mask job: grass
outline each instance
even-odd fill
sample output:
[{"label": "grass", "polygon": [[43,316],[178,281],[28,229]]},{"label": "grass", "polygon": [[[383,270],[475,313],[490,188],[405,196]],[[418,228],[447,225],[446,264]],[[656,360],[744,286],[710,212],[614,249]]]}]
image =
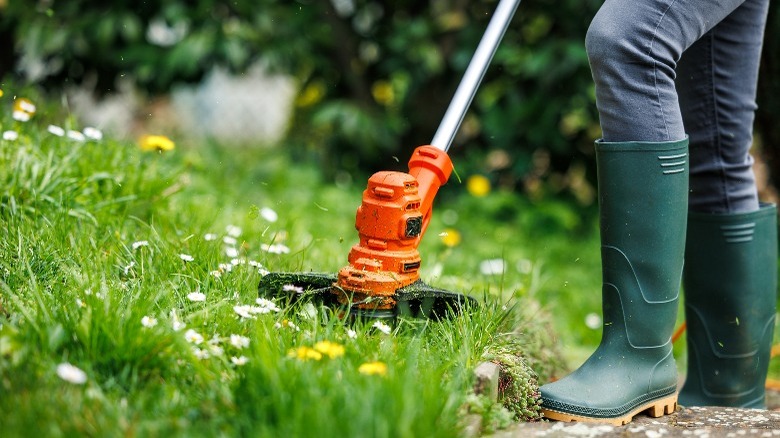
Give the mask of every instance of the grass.
[{"label": "grass", "polygon": [[[355,240],[354,212],[363,187],[325,184],[314,166],[296,163],[279,149],[233,150],[206,144],[165,153],[140,151],[137,145],[108,138],[73,140],[83,128],[56,109],[39,109],[28,123],[12,119],[12,100],[0,98],[0,131],[19,134],[0,141],[0,216],[4,224],[0,247],[0,426],[4,436],[224,435],[281,436],[454,436],[460,434],[462,419],[471,402],[472,370],[480,360],[510,351],[536,370],[517,372],[527,393],[513,396],[514,413],[522,418],[538,417],[537,377],[545,379],[560,366],[549,333],[549,318],[533,296],[539,273],[533,266],[507,270],[503,276],[478,274],[481,257],[517,259],[515,250],[478,237],[483,225],[469,229],[462,244],[448,249],[436,237],[444,228],[466,223],[477,205],[456,197],[447,209],[460,211],[461,219],[433,223],[422,252],[432,254],[424,275],[436,283],[482,298],[480,306],[456,318],[439,322],[401,320],[385,335],[369,322],[345,323],[332,309],[305,302],[275,301],[279,309],[243,318],[236,306],[257,305],[257,286],[263,271],[338,270]],[[344,351],[331,357],[315,349],[324,340]],[[50,124],[65,128],[63,137],[51,132]]]},{"label": "grass", "polygon": [[[18,132],[17,140],[0,139],[0,286],[0,426],[4,436],[236,436],[457,436],[466,411],[483,414],[488,430],[538,415],[537,383],[563,373],[561,356],[573,367],[586,358],[600,339],[600,330],[585,323],[600,314],[600,262],[595,213],[555,199],[537,202],[499,190],[475,198],[455,179],[442,188],[429,229],[420,249],[424,262],[421,277],[432,285],[478,297],[481,306],[455,318],[439,322],[402,320],[386,335],[367,322],[345,323],[333,310],[313,303],[276,301],[279,310],[242,318],[235,306],[257,305],[257,286],[263,271],[337,271],[356,239],[354,216],[364,182],[334,184],[323,182],[315,166],[297,161],[280,148],[231,149],[207,142],[164,153],[140,151],[136,144],[110,139],[78,141],[48,132],[49,123],[73,130],[83,128],[56,108],[39,110],[28,123],[13,120],[9,92],[0,101],[0,131]],[[470,394],[473,367],[482,360],[500,358],[526,366],[511,371],[523,381],[510,403],[513,412]],[[325,340],[344,349],[332,358],[313,348]],[[386,365],[386,373],[364,375],[365,364]],[[77,367],[76,375],[57,374],[63,363]],[[675,350],[684,365],[683,342]],[[460,242],[437,236],[459,234]]]}]

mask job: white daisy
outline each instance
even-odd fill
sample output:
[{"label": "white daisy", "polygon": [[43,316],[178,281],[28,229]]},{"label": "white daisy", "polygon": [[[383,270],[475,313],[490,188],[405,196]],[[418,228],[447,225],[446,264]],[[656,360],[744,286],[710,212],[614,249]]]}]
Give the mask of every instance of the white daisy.
[{"label": "white daisy", "polygon": [[235,258],[239,256],[239,252],[236,248],[232,247],[226,247],[225,250],[226,257]]},{"label": "white daisy", "polygon": [[72,130],[68,130],[67,132],[67,136],[68,138],[73,140],[82,142],[86,140],[86,139],[85,135],[78,131]]},{"label": "white daisy", "polygon": [[83,134],[88,138],[94,140],[101,140],[103,137],[103,133],[99,130],[97,128],[91,127],[85,127],[83,131]]},{"label": "white daisy", "polygon": [[57,366],[56,372],[58,376],[62,379],[70,383],[80,385],[86,383],[87,379],[87,376],[85,372],[79,368],[69,363],[62,363]]},{"label": "white daisy", "polygon": [[298,294],[303,294],[304,292],[303,288],[299,286],[297,286],[290,284],[287,284],[283,285],[282,290],[286,292],[292,292]]},{"label": "white daisy", "polygon": [[238,305],[233,307],[234,312],[240,316],[241,317],[247,319],[254,319],[255,317],[252,312],[249,305]]},{"label": "white daisy", "polygon": [[242,229],[240,227],[233,225],[229,225],[226,227],[226,231],[228,235],[235,238],[239,237],[242,233]]},{"label": "white daisy", "polygon": [[355,339],[357,338],[357,334],[355,330],[351,329],[347,329],[347,337],[351,339]]},{"label": "white daisy", "polygon": [[135,262],[130,262],[128,265],[123,268],[124,275],[127,275],[131,269],[135,266]]},{"label": "white daisy", "polygon": [[248,305],[249,312],[254,315],[261,314],[267,314],[271,312],[271,311],[268,307],[254,306],[250,305],[249,307]]},{"label": "white daisy", "polygon": [[380,321],[376,321],[372,326],[381,332],[385,334],[390,334],[391,332],[391,327],[386,324]]},{"label": "white daisy", "polygon": [[29,100],[23,99],[18,100],[19,108],[23,111],[27,113],[33,114],[37,111],[37,107],[32,103]]},{"label": "white daisy", "polygon": [[260,214],[262,218],[269,222],[276,222],[278,219],[278,214],[272,209],[267,207],[263,207],[260,211]]},{"label": "white daisy", "polygon": [[31,117],[29,113],[25,112],[26,111],[14,110],[12,114],[13,119],[21,122],[25,122],[29,121]]},{"label": "white daisy", "polygon": [[65,135],[65,130],[62,128],[58,126],[54,125],[50,125],[47,127],[47,131],[52,134],[61,137]]},{"label": "white daisy", "polygon": [[[264,309],[268,309],[269,313],[271,311],[275,312],[279,312],[282,310],[272,301],[267,299],[261,298],[257,298],[255,302],[259,305],[258,306]],[[268,312],[264,312],[262,313],[266,313]]]},{"label": "white daisy", "polygon": [[244,356],[241,356],[237,357],[233,356],[232,358],[231,356],[231,361],[234,365],[238,366],[242,366],[246,364],[248,362],[248,358]]},{"label": "white daisy", "polygon": [[195,291],[196,292],[192,292],[187,295],[188,300],[195,302],[202,302],[206,300],[206,297],[204,293],[199,292]]},{"label": "white daisy", "polygon": [[206,359],[208,359],[210,356],[208,351],[204,349],[196,348],[198,347],[193,347],[193,353],[196,357],[197,358],[201,360]]},{"label": "white daisy", "polygon": [[182,260],[186,262],[190,262],[194,261],[194,257],[190,255],[181,253],[179,256]]},{"label": "white daisy", "polygon": [[479,267],[480,271],[483,275],[500,275],[505,272],[506,268],[506,263],[502,258],[493,259],[485,260],[481,262]]},{"label": "white daisy", "polygon": [[139,248],[148,246],[149,244],[149,242],[145,240],[143,240],[139,241],[133,242],[131,246],[133,250],[135,250]]},{"label": "white daisy", "polygon": [[175,309],[171,310],[170,314],[172,321],[172,327],[174,331],[179,331],[186,327],[186,324],[185,324],[179,320]]},{"label": "white daisy", "polygon": [[598,329],[602,327],[602,319],[598,314],[594,313],[589,313],[585,318],[585,325],[589,328],[594,330]]},{"label": "white daisy", "polygon": [[141,323],[143,327],[151,328],[157,325],[159,321],[155,318],[150,316],[145,316],[141,319]]},{"label": "white daisy", "polygon": [[261,247],[262,250],[273,254],[287,254],[291,251],[286,245],[282,244],[272,244],[270,245],[266,244],[262,244]]},{"label": "white daisy", "polygon": [[213,241],[217,239],[217,235],[213,233],[208,233],[204,235],[204,240],[209,241]]},{"label": "white daisy", "polygon": [[203,336],[198,333],[194,330],[192,329],[188,329],[185,333],[184,335],[185,339],[189,342],[197,345],[202,344],[204,340]]},{"label": "white daisy", "polygon": [[3,140],[12,141],[14,141],[18,139],[18,134],[17,132],[12,130],[7,130],[9,131],[4,131],[2,136]]},{"label": "white daisy", "polygon": [[245,348],[249,346],[250,339],[247,337],[235,334],[231,334],[230,337],[230,344],[235,347],[241,349]]},{"label": "white daisy", "polygon": [[224,236],[222,240],[224,244],[234,246],[237,244],[237,239],[233,237],[229,236]]}]

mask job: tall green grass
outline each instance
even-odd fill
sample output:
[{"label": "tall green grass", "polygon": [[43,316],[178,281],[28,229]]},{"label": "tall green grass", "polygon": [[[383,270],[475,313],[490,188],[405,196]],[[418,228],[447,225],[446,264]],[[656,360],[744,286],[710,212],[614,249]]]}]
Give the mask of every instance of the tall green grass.
[{"label": "tall green grass", "polygon": [[[447,250],[435,236],[453,222],[432,224],[423,251],[431,254],[425,277],[481,299],[482,304],[459,317],[439,322],[402,320],[386,335],[367,322],[350,323],[317,303],[276,301],[279,309],[246,317],[240,306],[256,305],[258,283],[264,271],[334,271],[346,263],[346,253],[355,241],[354,212],[363,186],[325,184],[314,167],[294,162],[279,149],[230,150],[209,143],[165,153],[140,151],[134,143],[109,138],[76,140],[49,132],[48,124],[81,131],[79,124],[42,104],[30,122],[20,122],[11,118],[11,99],[0,97],[0,131],[15,131],[19,138],[0,140],[0,314],[0,428],[3,436],[235,436],[454,436],[461,433],[475,365],[501,348],[522,355],[543,380],[558,369],[557,353],[550,336],[549,317],[534,298],[538,269],[513,269],[505,275],[482,275],[474,264],[483,258],[517,253],[478,239]],[[343,355],[306,360],[295,356],[299,348],[313,348],[324,340],[343,347]],[[525,406],[528,417],[535,415],[536,380],[529,374]],[[386,365],[386,373],[368,374],[359,372],[367,362]],[[290,252],[268,251],[270,244]],[[464,253],[480,247],[470,258]]]}]

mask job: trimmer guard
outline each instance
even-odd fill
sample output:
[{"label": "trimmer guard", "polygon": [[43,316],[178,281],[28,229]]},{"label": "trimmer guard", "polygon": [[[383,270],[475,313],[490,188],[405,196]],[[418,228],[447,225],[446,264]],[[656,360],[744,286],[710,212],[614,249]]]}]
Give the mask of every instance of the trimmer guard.
[{"label": "trimmer guard", "polygon": [[[403,317],[439,319],[458,314],[467,309],[476,305],[477,301],[473,298],[466,295],[429,286],[421,280],[397,290],[393,297],[397,304],[391,309],[370,309],[371,298],[360,303],[360,307],[353,305],[348,307],[352,316],[381,319]],[[338,287],[336,275],[327,273],[269,273],[262,278],[258,288],[259,296],[290,299],[310,298],[319,300],[332,305],[338,305],[340,294],[352,295],[351,293]],[[351,302],[351,297],[346,302]]]}]

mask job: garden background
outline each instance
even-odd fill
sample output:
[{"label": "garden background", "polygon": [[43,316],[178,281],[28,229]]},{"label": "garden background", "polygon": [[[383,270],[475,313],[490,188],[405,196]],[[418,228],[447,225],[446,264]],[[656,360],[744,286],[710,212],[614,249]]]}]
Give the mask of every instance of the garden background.
[{"label": "garden background", "polygon": [[[369,174],[377,170],[403,170],[413,148],[430,140],[497,1],[450,0],[381,2],[364,0],[288,1],[38,1],[0,0],[1,211],[4,224],[0,254],[0,426],[14,434],[72,435],[201,434],[428,436],[458,434],[465,411],[484,415],[486,432],[512,421],[537,419],[538,385],[584,360],[600,338],[600,277],[593,140],[600,136],[593,89],[584,49],[584,34],[601,1],[543,0],[522,2],[451,151],[456,172],[437,198],[433,221],[422,246],[423,277],[432,284],[481,298],[482,308],[441,324],[408,320],[392,327],[345,324],[328,309],[301,303],[255,301],[258,280],[267,270],[337,271],[355,240],[354,213]],[[780,167],[776,144],[780,143],[780,89],[780,7],[772,3],[764,51],[755,142],[763,199],[773,200]],[[472,368],[481,360],[500,361],[516,378],[516,394],[505,385],[504,405],[496,406],[470,393]],[[684,341],[675,346],[681,371],[685,362]]]}]

